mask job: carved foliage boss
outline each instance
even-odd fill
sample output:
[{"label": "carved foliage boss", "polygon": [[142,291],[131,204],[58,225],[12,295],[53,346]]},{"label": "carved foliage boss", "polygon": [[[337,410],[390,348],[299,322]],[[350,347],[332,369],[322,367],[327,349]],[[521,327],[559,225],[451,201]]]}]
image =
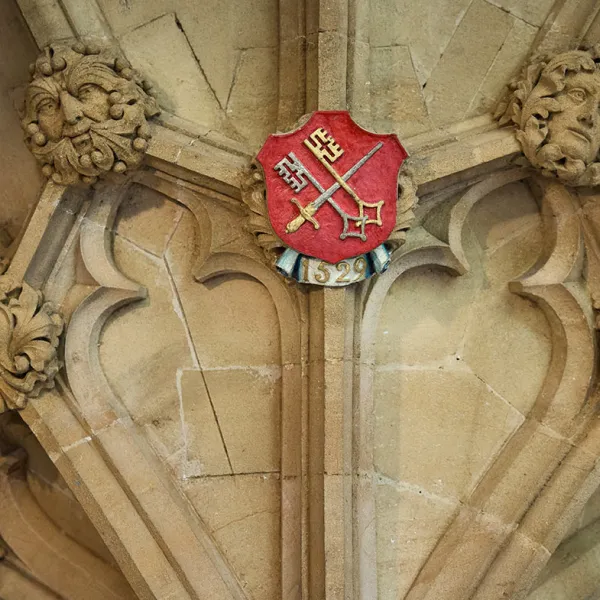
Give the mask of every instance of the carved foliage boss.
[{"label": "carved foliage boss", "polygon": [[71,47],[49,46],[31,67],[32,79],[26,91],[24,117],[22,121],[26,143],[42,166],[42,172],[56,183],[66,185],[81,183],[92,184],[103,174],[112,171],[121,173],[140,165],[151,133],[146,119],[159,113],[158,104],[148,93],[150,86],[139,78],[127,61],[88,45],[78,42]]},{"label": "carved foliage boss", "polygon": [[0,290],[0,396],[3,401],[0,405],[0,412],[6,408],[23,408],[28,398],[37,396],[43,389],[53,387],[55,375],[60,367],[56,352],[63,326],[63,319],[50,303],[44,303],[40,292],[23,283],[23,285]]}]

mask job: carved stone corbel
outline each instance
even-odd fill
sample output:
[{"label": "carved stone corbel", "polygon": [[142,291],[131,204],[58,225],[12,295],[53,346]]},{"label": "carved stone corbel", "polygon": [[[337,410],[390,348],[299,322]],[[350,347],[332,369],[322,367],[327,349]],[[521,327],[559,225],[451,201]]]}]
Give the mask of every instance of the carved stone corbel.
[{"label": "carved stone corbel", "polygon": [[0,411],[24,408],[29,398],[38,396],[43,389],[53,388],[54,378],[61,366],[57,356],[57,348],[63,328],[63,318],[51,304],[43,301],[41,292],[35,290],[26,283],[15,286],[0,283]]},{"label": "carved stone corbel", "polygon": [[600,184],[600,111],[600,72],[598,65],[600,58],[600,45],[588,49],[565,52],[552,56],[537,57],[510,83],[507,97],[499,105],[495,115],[501,125],[512,123],[517,127],[516,136],[527,159],[546,176],[557,178],[570,186],[591,186]]},{"label": "carved stone corbel", "polygon": [[136,73],[127,61],[97,47],[77,42],[70,47],[52,44],[42,52],[35,63],[30,66],[31,80],[26,91],[24,114],[22,121],[26,143],[42,167],[45,176],[62,185],[80,184],[88,185],[95,183],[98,178],[110,172],[123,173],[139,167],[145,154],[151,134],[147,120],[161,112],[155,99],[149,95],[152,87]]}]

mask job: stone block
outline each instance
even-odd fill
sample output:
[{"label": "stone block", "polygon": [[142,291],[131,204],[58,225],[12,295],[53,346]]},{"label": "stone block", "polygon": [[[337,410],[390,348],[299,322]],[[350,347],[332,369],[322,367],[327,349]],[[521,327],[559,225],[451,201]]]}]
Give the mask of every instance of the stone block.
[{"label": "stone block", "polygon": [[[483,0],[474,0],[428,80],[425,97],[431,118],[436,125],[443,125],[463,119],[495,58],[505,41],[512,26],[512,19],[509,14]],[[486,36],[480,35],[485,31]]]},{"label": "stone block", "polygon": [[527,414],[536,400],[550,363],[551,351],[550,328],[545,316],[539,308],[529,300],[516,296],[506,290],[491,290],[481,294],[472,309],[473,317],[466,333],[463,358],[476,375],[496,392],[523,414]]},{"label": "stone block", "polygon": [[496,105],[501,98],[509,81],[518,74],[533,44],[538,29],[516,18],[504,43],[497,54],[481,85],[476,98],[473,102],[469,110],[468,116],[473,116],[487,112],[494,112]]},{"label": "stone block", "polygon": [[420,85],[414,70],[409,48],[405,46],[393,46],[391,47],[375,47],[371,49],[370,62],[370,95],[373,130],[384,133],[395,131],[401,138],[421,133],[431,128]]},{"label": "stone block", "polygon": [[[154,84],[158,101],[163,108],[185,119],[213,128],[219,128],[224,116],[216,97],[199,65],[187,38],[179,27],[174,12],[162,16],[123,35],[120,40],[121,46],[127,57]],[[161,49],[169,49],[162,53]]]},{"label": "stone block", "polygon": [[[519,246],[523,241],[519,238],[517,242],[514,238],[533,229],[541,230],[542,226],[540,213],[538,205],[531,192],[527,183],[517,182],[500,187],[489,194],[475,205],[469,215],[469,226],[483,254],[491,254],[503,245],[510,245]],[[515,277],[521,273],[516,272],[508,277]]]},{"label": "stone block", "polygon": [[478,488],[471,500],[486,513],[506,524],[514,524],[518,522],[536,497],[545,482],[566,454],[570,445],[552,431],[533,421],[527,421],[519,430],[504,451],[503,460]]},{"label": "stone block", "polygon": [[121,35],[135,28],[142,27],[170,12],[176,16],[179,28],[185,37],[221,107],[225,108],[231,92],[235,73],[239,65],[240,49],[274,47],[277,43],[277,3],[273,0],[203,0],[200,10],[196,0],[154,0],[150,2],[128,2],[126,6],[118,0],[100,0],[114,31]]},{"label": "stone block", "polygon": [[186,493],[203,520],[239,579],[243,588],[249,596],[258,600],[270,600],[280,595],[280,483],[278,475],[250,474],[240,475],[189,479],[185,485]]},{"label": "stone block", "polygon": [[198,357],[200,365],[204,368],[235,366],[269,366],[281,364],[281,344],[277,313],[272,299],[267,290],[261,283],[242,275],[225,275],[203,284],[196,283],[191,274],[194,258],[197,231],[193,216],[186,211],[172,238],[167,251],[167,261],[178,292]]},{"label": "stone block", "polygon": [[250,143],[252,148],[258,150],[268,135],[274,131],[277,120],[278,69],[277,64],[278,51],[274,48],[248,48],[240,51],[237,67],[227,104],[227,114],[236,128]]},{"label": "stone block", "polygon": [[281,400],[280,379],[280,369],[276,367],[264,367],[259,369],[231,368],[220,370],[205,370],[204,375],[208,392],[212,401],[234,473],[265,472],[280,471],[280,431],[281,427],[280,404]]},{"label": "stone block", "polygon": [[[550,552],[543,546],[533,542],[518,531],[510,539],[508,543],[503,549],[473,596],[473,600],[484,600],[501,588],[505,597],[525,597],[524,592],[529,589],[535,578],[536,573],[540,571],[550,556]],[[506,581],[506,573],[513,573],[514,580]]]},{"label": "stone block", "polygon": [[[371,63],[371,54],[374,50],[369,43],[358,38],[349,38],[348,58],[349,66],[347,77],[347,85],[348,91],[347,95],[348,107],[354,121],[364,128],[373,131],[373,126],[371,116],[371,88],[372,84]],[[368,32],[366,27],[360,30],[360,35],[366,35]]]},{"label": "stone block", "polygon": [[451,501],[466,498],[523,419],[521,415],[495,394],[471,373],[444,369],[417,368],[408,370],[378,371],[375,376],[374,389],[374,458],[376,469],[390,479],[418,486],[430,493],[443,497]]},{"label": "stone block", "polygon": [[[3,175],[0,190],[0,251],[4,255],[6,249],[18,236],[24,224],[37,201],[42,189],[42,177],[34,157],[27,149],[23,141],[23,134],[19,121],[18,105],[22,96],[21,90],[13,94],[12,85],[16,86],[15,80],[8,74],[6,83],[0,77],[0,152],[2,156]],[[27,66],[20,61],[16,61],[17,65],[25,70],[13,76],[22,82],[27,80]],[[35,54],[27,52],[27,48],[16,45],[28,59],[35,60]],[[11,64],[11,56],[5,59],[7,65]],[[5,33],[0,29],[0,41]]]},{"label": "stone block", "polygon": [[181,206],[155,191],[146,187],[138,186],[132,186],[129,191],[128,197],[121,203],[113,229],[117,235],[131,242],[136,246],[158,257],[162,257],[169,241],[182,215],[183,210]]},{"label": "stone block", "polygon": [[126,31],[130,31],[158,18],[164,15],[170,11],[176,3],[172,0],[154,0],[151,2],[146,2],[142,0],[130,0],[126,3],[119,0],[96,0],[102,11],[112,31],[117,37],[121,35]]},{"label": "stone block", "polygon": [[[278,18],[279,3],[275,0],[230,0],[230,13],[234,26],[234,46],[239,49],[250,48],[276,48],[278,43]],[[222,2],[214,1],[216,6],[220,6],[222,12]]]},{"label": "stone block", "polygon": [[457,277],[434,267],[423,267],[404,274],[393,284],[384,302],[377,327],[376,348],[376,363],[381,366],[386,365],[412,365],[432,363],[440,365],[460,351],[469,316],[469,308],[480,288],[477,275],[468,275]]},{"label": "stone block", "polygon": [[549,14],[555,3],[554,0],[487,0],[492,4],[505,10],[526,23],[538,27],[542,25]]},{"label": "stone block", "polygon": [[147,300],[132,304],[117,314],[105,328],[101,338],[100,357],[103,368],[112,388],[136,423],[147,428],[158,454],[166,457],[180,449],[183,444],[177,378],[180,369],[189,369],[195,367],[194,356],[190,346],[185,319],[172,286],[170,275],[163,260],[145,252],[123,238],[117,237],[115,241],[115,260],[117,265],[127,276],[145,286],[149,292]]},{"label": "stone block", "polygon": [[370,4],[370,42],[373,47],[407,46],[410,50],[419,82],[422,87],[427,82],[432,71],[444,52],[457,27],[471,3],[469,0],[430,0],[426,2],[415,2],[411,0],[373,0]]},{"label": "stone block", "polygon": [[185,462],[183,468],[183,477],[228,474],[232,472],[222,437],[222,432],[215,416],[213,403],[209,394],[204,374],[198,370],[182,370],[179,375],[178,386],[181,396],[183,429],[185,444]]},{"label": "stone block", "polygon": [[457,510],[458,503],[428,493],[416,486],[402,484],[380,477],[376,484],[377,530],[377,557],[378,599],[383,600],[395,600],[405,597],[423,564],[435,546],[439,538],[448,526]]},{"label": "stone block", "polygon": [[411,595],[416,598],[439,599],[445,598],[460,599],[472,597],[480,580],[487,570],[497,549],[511,533],[511,528],[487,515],[477,513],[464,506],[428,560],[425,567],[421,572],[411,590]]},{"label": "stone block", "polygon": [[333,598],[341,598],[345,596],[345,585],[344,570],[346,554],[345,549],[345,544],[347,532],[346,526],[350,516],[347,512],[349,505],[348,500],[351,489],[345,484],[350,483],[345,476],[337,474],[333,475],[325,474],[324,479],[324,518],[325,540],[325,562],[328,567],[325,574],[325,596]]},{"label": "stone block", "polygon": [[600,547],[596,546],[578,556],[576,560],[565,558],[565,564],[555,567],[554,571],[544,572],[545,580],[537,581],[527,599],[531,600],[595,600],[600,584]]},{"label": "stone block", "polygon": [[[41,48],[52,42],[61,39],[67,39],[73,36],[73,32],[67,18],[64,13],[61,4],[58,0],[19,0],[18,4],[30,30],[38,45]],[[9,6],[13,3],[4,3]]]}]

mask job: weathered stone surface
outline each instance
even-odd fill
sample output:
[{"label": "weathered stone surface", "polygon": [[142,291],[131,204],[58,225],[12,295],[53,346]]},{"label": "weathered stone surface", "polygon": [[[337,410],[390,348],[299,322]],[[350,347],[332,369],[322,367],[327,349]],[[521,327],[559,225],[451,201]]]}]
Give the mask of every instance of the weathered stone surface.
[{"label": "weathered stone surface", "polygon": [[[487,282],[476,296],[469,310],[470,316],[461,356],[477,376],[525,415],[535,401],[548,369],[551,353],[549,325],[543,313],[528,301],[508,292],[506,284],[527,272],[537,261],[542,250],[542,226],[537,205],[523,183],[515,183],[494,192],[473,209],[470,224],[475,239],[482,250],[481,265]],[[508,371],[512,377],[505,377]]]},{"label": "weathered stone surface", "polygon": [[[154,82],[158,101],[168,110],[180,116],[210,128],[219,128],[224,116],[216,98],[198,64],[183,32],[178,28],[175,15],[171,12],[123,35],[121,45],[127,57],[145,72],[146,76]],[[158,53],[157,49],[164,45],[170,49],[168,54]]]},{"label": "weathered stone surface", "polygon": [[421,85],[428,81],[430,75],[443,53],[469,6],[468,0],[437,1],[432,3],[416,3],[409,0],[376,0],[371,3],[369,37],[372,47],[404,46],[409,47],[413,58],[416,72]]},{"label": "weathered stone surface", "polygon": [[[186,213],[177,227],[167,251],[167,260],[175,281],[190,330],[190,334],[198,353],[198,359],[203,368],[216,368],[242,366],[252,367],[278,365],[280,360],[279,330],[272,324],[277,322],[275,309],[266,289],[259,283],[246,277],[236,276],[225,276],[218,284],[199,285],[190,277],[194,260],[191,248],[197,231],[192,214]],[[227,330],[227,337],[221,334]]]},{"label": "weathered stone surface", "polygon": [[536,28],[520,20],[515,20],[502,46],[498,52],[469,108],[468,116],[473,116],[487,112],[493,111],[503,94],[506,83],[518,72],[531,49],[537,32]]},{"label": "weathered stone surface", "polygon": [[[495,455],[522,421],[522,416],[472,374],[446,368],[395,371],[388,371],[381,368],[375,378],[375,466],[382,474],[399,482],[404,482],[421,487],[428,492],[456,501],[467,496]],[[426,419],[422,418],[423,413],[430,416]]]},{"label": "weathered stone surface", "polygon": [[242,580],[242,587],[256,599],[267,600],[277,596],[280,588],[280,558],[277,540],[280,532],[280,485],[279,476],[272,474],[250,474],[209,478],[189,479],[184,488],[197,510],[201,511],[211,532],[215,537]]},{"label": "weathered stone surface", "polygon": [[541,26],[552,8],[553,4],[553,0],[490,0],[491,3],[509,12],[513,15],[534,26]]},{"label": "weathered stone surface", "polygon": [[280,429],[281,425],[280,408],[281,391],[278,382],[280,378],[280,368],[273,366],[254,369],[243,368],[205,371],[205,377],[220,425],[228,454],[234,473],[275,472],[280,469]]},{"label": "weathered stone surface", "polygon": [[[505,12],[489,4],[483,0],[474,0],[428,80],[425,97],[431,118],[436,125],[443,125],[464,118],[477,91],[508,35],[512,26],[511,17]],[[481,37],[482,30],[486,32],[485,37]]]},{"label": "weathered stone surface", "polygon": [[[452,516],[457,510],[458,502],[430,493],[415,485],[406,483],[399,483],[381,476],[377,482],[376,500],[377,504],[377,552],[378,582],[381,600],[392,600],[405,597],[424,560],[435,545],[440,535],[448,525]],[[428,524],[427,529],[422,526],[423,522]]]},{"label": "weathered stone surface", "polygon": [[35,161],[22,142],[22,131],[19,125],[18,108],[21,104],[24,86],[27,82],[28,64],[36,58],[37,50],[27,31],[27,26],[15,2],[6,2],[0,16],[0,51],[3,57],[2,75],[0,79],[0,138],[3,176],[0,188],[0,247],[4,254],[7,248],[18,236],[39,195],[43,178],[40,173]]},{"label": "weathered stone surface", "polygon": [[184,445],[180,411],[180,400],[177,385],[180,370],[193,368],[194,364],[192,350],[189,345],[186,328],[168,270],[162,259],[143,251],[125,239],[117,237],[115,241],[115,257],[117,264],[127,276],[148,288],[148,300],[143,303],[134,304],[124,310],[118,321],[106,327],[103,335],[100,356],[110,384],[125,405],[134,422],[147,431],[159,454],[166,459],[181,449]]},{"label": "weathered stone surface", "polygon": [[239,2],[232,0],[208,0],[202,3],[202,10],[198,10],[198,4],[193,0],[158,0],[151,3],[131,2],[124,4],[116,0],[98,0],[114,32],[120,36],[171,12],[176,18],[221,106],[226,106],[242,49],[254,48],[275,47],[277,43],[276,3],[272,0],[246,0]]},{"label": "weathered stone surface", "polygon": [[[518,182],[503,187],[491,193],[472,209],[469,225],[474,237],[474,241],[480,248],[480,257],[487,277],[492,285],[501,286],[511,280],[517,278],[530,268],[538,258],[543,246],[542,233],[543,227],[538,205],[526,183]],[[495,273],[494,265],[495,257],[500,251],[502,259],[507,258],[506,272],[502,276]]]},{"label": "weathered stone surface", "polygon": [[223,437],[223,433],[218,422],[212,394],[210,396],[205,373],[199,370],[183,369],[178,372],[178,387],[180,391],[183,426],[183,434],[185,441],[185,463],[183,467],[183,478],[231,474],[232,469]]},{"label": "weathered stone surface", "polygon": [[[478,303],[472,307],[472,320],[465,338],[464,359],[479,377],[519,411],[526,414],[531,407],[540,389],[550,361],[550,348],[548,342],[549,328],[544,315],[527,301],[506,293],[482,294]],[[506,372],[512,373],[510,378],[505,377]],[[502,357],[501,364],[498,357]]]},{"label": "weathered stone surface", "polygon": [[370,92],[372,121],[374,129],[379,132],[397,131],[401,139],[426,131],[431,128],[421,90],[412,62],[409,49],[404,46],[372,47],[370,59],[370,79],[371,83]]},{"label": "weathered stone surface", "polygon": [[74,35],[74,33],[68,21],[67,17],[61,9],[60,5],[54,0],[43,0],[39,3],[34,0],[21,0],[18,5],[27,23],[39,45],[43,46],[57,39],[66,39]]},{"label": "weathered stone surface", "polygon": [[128,192],[128,196],[121,205],[113,229],[116,235],[129,241],[136,247],[158,257],[162,257],[179,221],[186,211],[181,206],[169,200],[163,195],[153,190],[140,186],[132,186]]},{"label": "weathered stone surface", "polygon": [[435,268],[423,268],[408,273],[394,283],[384,304],[378,326],[377,360],[378,364],[414,365],[431,363],[440,365],[460,352],[469,317],[469,307],[475,294],[479,291],[480,286],[474,277],[456,278]]},{"label": "weathered stone surface", "polygon": [[276,109],[277,89],[276,85],[277,61],[277,55],[274,48],[248,48],[240,50],[236,72],[228,98],[226,110],[237,130],[248,139],[253,148],[258,148],[266,138],[273,130],[277,115]]}]

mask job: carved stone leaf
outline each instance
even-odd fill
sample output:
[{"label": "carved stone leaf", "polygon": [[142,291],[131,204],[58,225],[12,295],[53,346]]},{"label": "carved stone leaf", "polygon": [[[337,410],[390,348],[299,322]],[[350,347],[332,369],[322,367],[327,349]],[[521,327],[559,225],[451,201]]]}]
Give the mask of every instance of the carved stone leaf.
[{"label": "carved stone leaf", "polygon": [[50,303],[44,303],[40,292],[24,283],[5,292],[0,300],[0,387],[0,394],[6,408],[23,408],[29,397],[36,397],[43,389],[53,387],[55,375],[61,367],[56,352],[63,326],[63,319]]},{"label": "carved stone leaf", "polygon": [[253,163],[244,174],[241,185],[242,199],[248,210],[248,219],[245,227],[249,232],[256,236],[258,244],[263,250],[269,263],[274,264],[278,257],[278,250],[283,250],[285,246],[275,233],[270,222],[267,210],[266,191],[263,172],[258,163]]},{"label": "carved stone leaf", "polygon": [[410,228],[414,219],[414,215],[413,208],[417,205],[418,199],[416,192],[417,187],[414,181],[412,170],[406,161],[403,165],[398,178],[398,194],[396,224],[386,243],[390,250],[394,251],[403,244],[406,238],[406,233]]}]

